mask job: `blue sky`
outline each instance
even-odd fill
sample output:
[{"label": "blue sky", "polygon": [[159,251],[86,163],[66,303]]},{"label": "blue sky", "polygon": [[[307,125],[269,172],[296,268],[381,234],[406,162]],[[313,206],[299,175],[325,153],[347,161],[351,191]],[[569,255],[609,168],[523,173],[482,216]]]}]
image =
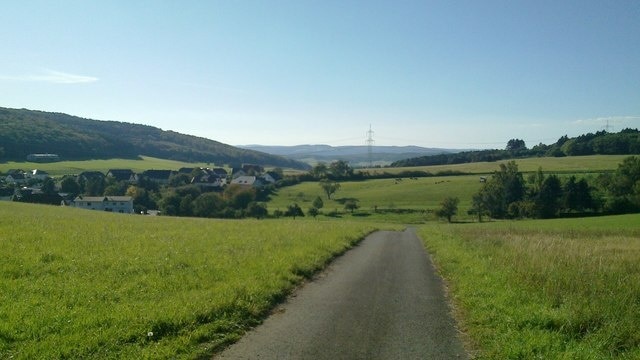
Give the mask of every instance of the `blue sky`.
[{"label": "blue sky", "polygon": [[301,144],[363,145],[370,124],[377,145],[411,145],[458,148],[503,148],[510,138],[522,138],[530,145],[555,142],[562,135],[574,136],[603,129],[608,122],[615,132],[625,127],[640,128],[640,0],[525,1],[305,1],[31,1],[4,1],[0,15],[0,106],[60,112],[95,119],[141,123],[237,145],[242,144],[292,145]]}]

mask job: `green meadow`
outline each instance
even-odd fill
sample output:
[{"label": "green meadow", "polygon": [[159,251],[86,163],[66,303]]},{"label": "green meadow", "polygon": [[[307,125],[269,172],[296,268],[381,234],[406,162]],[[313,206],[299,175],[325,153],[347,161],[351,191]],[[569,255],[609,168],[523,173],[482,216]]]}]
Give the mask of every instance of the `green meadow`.
[{"label": "green meadow", "polygon": [[637,329],[640,317],[640,215],[625,215],[593,218],[499,222],[477,224],[427,225],[420,227],[420,233],[440,272],[446,279],[460,328],[466,335],[467,345],[474,357],[484,359],[640,359],[640,333]]},{"label": "green meadow", "polygon": [[[554,172],[571,173],[598,172],[615,170],[617,166],[627,155],[591,155],[589,156],[557,157],[525,158],[523,159],[514,159],[518,165],[520,171],[525,172],[533,172],[538,170],[538,167],[542,167],[544,171]],[[504,160],[493,162],[482,162],[462,164],[444,165],[416,167],[385,168],[383,169],[365,169],[372,173],[380,172],[399,173],[403,171],[424,171],[436,174],[440,172],[455,171],[473,174],[489,174],[494,172],[500,166],[498,165],[512,160]]]},{"label": "green meadow", "polygon": [[12,162],[0,163],[0,172],[4,173],[11,169],[20,169],[25,170],[38,169],[43,170],[54,176],[78,174],[84,171],[100,171],[105,173],[110,169],[130,169],[136,172],[140,172],[152,169],[177,170],[183,167],[209,167],[213,165],[209,164],[199,163],[198,164],[141,156],[140,159],[119,159],[97,160],[75,161],[63,161],[51,163],[17,162]]},{"label": "green meadow", "polygon": [[[342,182],[339,190],[329,200],[317,182],[306,182],[289,187],[278,189],[277,192],[267,204],[270,211],[278,209],[285,210],[289,204],[296,203],[306,212],[316,197],[320,196],[325,204],[321,210],[324,214],[334,211],[344,213],[344,202],[349,199],[356,199],[360,208],[354,212],[356,217],[361,216],[370,217],[382,221],[397,221],[407,223],[424,222],[428,217],[422,212],[429,212],[439,207],[440,203],[445,197],[454,195],[460,198],[461,213],[466,212],[466,208],[470,206],[471,197],[481,186],[478,176],[474,175],[458,176],[433,177],[413,179],[405,178],[399,181],[395,179],[381,179],[361,181]],[[399,216],[402,210],[417,211]]]},{"label": "green meadow", "polygon": [[26,359],[81,358],[207,358],[218,348],[238,339],[244,331],[257,323],[298,284],[377,228],[375,224],[360,222],[304,220],[249,220],[235,221],[133,216],[18,203],[0,203],[0,358]]},{"label": "green meadow", "polygon": [[[474,175],[341,182],[341,187],[329,200],[315,181],[278,189],[267,204],[270,212],[297,202],[306,212],[317,195],[325,202],[317,219],[225,220],[132,216],[9,202],[0,202],[0,358],[208,358],[262,320],[276,304],[282,301],[296,286],[376,229],[399,229],[409,224],[415,224],[447,285],[457,322],[473,357],[483,359],[579,359],[640,359],[640,301],[640,215],[611,216],[574,219],[474,222],[466,213],[472,196],[481,187],[480,176],[497,170],[498,163],[420,168],[427,171],[465,171]],[[615,169],[623,157],[595,156],[517,160],[521,171],[536,171],[540,165],[545,172],[587,174]],[[120,168],[136,169],[194,167],[189,164],[146,158],[139,160],[112,160],[104,162],[33,164],[53,174]],[[460,198],[458,224],[443,224],[432,213],[448,195]],[[359,208],[352,214],[343,209],[346,200],[357,199]],[[2,168],[30,168],[23,164],[0,164]]]}]

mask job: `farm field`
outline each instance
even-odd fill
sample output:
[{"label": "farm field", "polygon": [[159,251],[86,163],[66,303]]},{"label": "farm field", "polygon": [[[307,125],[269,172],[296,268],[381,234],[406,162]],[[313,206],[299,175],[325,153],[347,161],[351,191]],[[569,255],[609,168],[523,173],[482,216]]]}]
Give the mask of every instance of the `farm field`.
[{"label": "farm field", "polygon": [[[588,156],[558,157],[524,158],[526,159],[514,159],[522,172],[534,172],[541,166],[545,172],[577,173],[610,171],[616,169],[618,164],[629,155],[592,155]],[[500,163],[505,163],[512,160],[503,160],[494,162],[484,162],[461,164],[429,166],[374,169],[364,169],[372,173],[378,172],[399,173],[403,171],[425,171],[435,174],[444,171],[456,171],[475,174],[489,174],[494,172],[498,168]]]},{"label": "farm field", "polygon": [[570,359],[640,359],[640,335],[637,330],[640,319],[640,230],[640,214],[594,218],[499,222],[457,225],[436,224],[421,226],[419,232],[443,276],[447,279],[449,291],[456,306],[455,312],[462,329],[468,336],[468,344],[478,358],[495,359],[563,358]]},{"label": "farm field", "polygon": [[279,189],[267,204],[270,212],[277,209],[284,210],[292,203],[296,203],[306,211],[317,196],[322,198],[324,205],[321,211],[327,213],[336,210],[344,213],[344,201],[348,199],[357,199],[360,209],[355,212],[361,215],[365,213],[375,220],[409,222],[422,222],[426,219],[424,214],[411,214],[397,217],[392,214],[376,215],[374,209],[376,205],[379,212],[403,209],[430,211],[439,207],[441,201],[448,196],[456,196],[460,198],[460,216],[466,216],[466,210],[470,205],[472,195],[480,189],[481,184],[477,175],[433,177],[413,179],[405,178],[400,181],[393,179],[381,179],[361,181],[341,182],[341,187],[329,200],[317,182],[307,182]]},{"label": "farm field", "polygon": [[215,349],[236,339],[249,327],[255,324],[296,285],[379,226],[363,222],[304,220],[247,220],[237,221],[135,216],[17,203],[0,203],[0,358],[26,359],[45,358],[194,358],[211,356]]},{"label": "farm field", "polygon": [[189,163],[143,156],[140,160],[130,159],[89,160],[83,161],[63,161],[52,163],[14,162],[0,163],[0,172],[5,172],[11,169],[21,169],[25,170],[38,169],[43,170],[54,176],[58,176],[70,174],[78,174],[84,171],[100,171],[105,173],[110,169],[130,169],[136,172],[153,169],[173,170],[177,170],[183,167],[210,167],[214,165],[201,163]]}]

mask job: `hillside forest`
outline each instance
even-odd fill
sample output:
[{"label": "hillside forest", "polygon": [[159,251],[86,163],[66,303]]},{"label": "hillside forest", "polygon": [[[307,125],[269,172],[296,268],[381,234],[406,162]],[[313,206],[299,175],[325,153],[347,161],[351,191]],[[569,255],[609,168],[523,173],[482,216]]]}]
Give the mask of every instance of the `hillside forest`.
[{"label": "hillside forest", "polygon": [[24,161],[30,153],[49,153],[59,155],[62,160],[80,160],[120,158],[129,159],[144,155],[158,158],[190,162],[202,162],[235,165],[246,163],[258,164],[299,169],[306,169],[309,165],[282,157],[251,150],[242,149],[204,138],[160,129],[151,126],[111,121],[102,121],[86,119],[59,113],[53,113],[21,109],[0,108],[0,161]]}]

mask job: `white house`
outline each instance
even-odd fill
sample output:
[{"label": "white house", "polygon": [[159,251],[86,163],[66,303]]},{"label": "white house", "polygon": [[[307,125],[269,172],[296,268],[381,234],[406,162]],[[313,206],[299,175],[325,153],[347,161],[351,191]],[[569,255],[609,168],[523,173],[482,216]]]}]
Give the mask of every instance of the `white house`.
[{"label": "white house", "polygon": [[129,196],[108,196],[96,197],[78,196],[73,200],[72,206],[79,208],[91,210],[96,210],[121,213],[133,213],[133,199]]},{"label": "white house", "polygon": [[243,175],[245,176],[240,176],[232,180],[231,182],[232,186],[233,184],[245,186],[254,186],[255,183],[257,179],[256,176],[249,176]]}]

